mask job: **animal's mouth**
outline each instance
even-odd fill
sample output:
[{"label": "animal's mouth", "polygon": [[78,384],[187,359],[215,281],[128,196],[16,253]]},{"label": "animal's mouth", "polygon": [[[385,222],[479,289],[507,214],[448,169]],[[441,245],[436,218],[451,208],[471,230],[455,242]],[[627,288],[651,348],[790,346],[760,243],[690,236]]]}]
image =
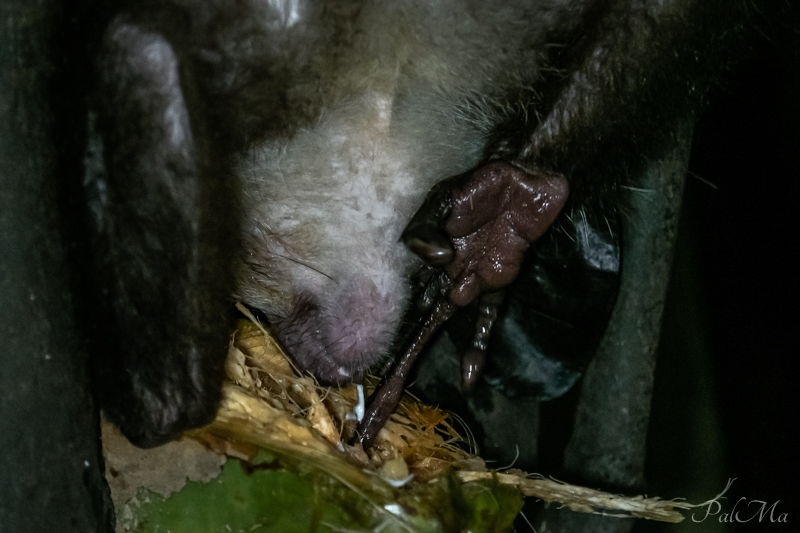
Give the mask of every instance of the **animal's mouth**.
[{"label": "animal's mouth", "polygon": [[343,297],[331,308],[325,308],[315,301],[313,297],[306,295],[298,299],[291,314],[275,323],[278,339],[287,355],[301,372],[311,373],[322,385],[341,385],[360,381],[365,373],[383,359],[394,336],[393,320],[387,320],[379,308],[358,297]]},{"label": "animal's mouth", "polygon": [[292,333],[284,334],[279,331],[278,337],[284,351],[300,372],[313,375],[321,385],[345,385],[355,381],[359,381],[366,369],[360,369],[345,361],[340,361],[334,358],[322,340],[316,338],[299,340]]}]

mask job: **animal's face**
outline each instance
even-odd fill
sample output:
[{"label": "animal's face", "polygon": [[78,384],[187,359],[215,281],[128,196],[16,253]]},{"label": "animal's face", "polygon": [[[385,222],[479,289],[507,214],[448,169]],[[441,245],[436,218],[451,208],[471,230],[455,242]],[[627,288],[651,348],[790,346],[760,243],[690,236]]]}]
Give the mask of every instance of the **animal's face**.
[{"label": "animal's face", "polygon": [[291,139],[277,138],[254,147],[242,158],[242,175],[245,179],[244,256],[238,280],[238,293],[245,302],[264,311],[275,325],[285,347],[302,369],[311,371],[324,382],[350,381],[385,355],[409,295],[408,277],[412,264],[411,256],[399,239],[405,222],[426,192],[431,178],[415,161],[420,139],[407,138],[409,131],[394,132],[391,95],[370,93],[358,96],[338,109],[326,112],[315,126],[299,130]]},{"label": "animal's face", "polygon": [[[283,344],[302,369],[311,371],[324,382],[350,381],[386,355],[409,297],[409,274],[418,263],[400,241],[401,232],[431,187],[443,178],[466,171],[479,161],[488,136],[521,103],[509,101],[537,79],[537,63],[541,55],[541,34],[513,30],[516,26],[536,27],[535,19],[547,16],[546,2],[505,6],[504,11],[477,4],[412,2],[397,5],[378,2],[361,6],[337,56],[324,63],[314,62],[310,73],[298,73],[290,63],[284,69],[294,72],[294,83],[314,90],[290,88],[288,109],[298,108],[297,121],[283,131],[269,131],[239,159],[239,174],[243,182],[245,255],[238,273],[238,297],[264,312],[276,326]],[[302,13],[304,4],[291,16],[284,17],[284,31],[320,36],[327,21],[317,12]],[[288,41],[290,48],[283,61],[302,56],[325,57],[333,44],[324,40]]]}]

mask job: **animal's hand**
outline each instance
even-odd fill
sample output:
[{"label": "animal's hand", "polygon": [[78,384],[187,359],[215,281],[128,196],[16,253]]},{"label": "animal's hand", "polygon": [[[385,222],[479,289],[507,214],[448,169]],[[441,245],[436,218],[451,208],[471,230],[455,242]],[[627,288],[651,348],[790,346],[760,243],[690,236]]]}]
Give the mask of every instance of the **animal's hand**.
[{"label": "animal's hand", "polygon": [[404,232],[403,240],[431,269],[440,268],[441,274],[430,271],[430,281],[422,297],[421,306],[428,309],[441,297],[460,308],[476,301],[478,313],[472,345],[462,358],[462,381],[466,391],[474,385],[483,366],[489,335],[506,287],[517,278],[526,251],[532,242],[541,237],[554,221],[568,198],[568,184],[561,175],[538,170],[524,170],[505,161],[493,161],[464,174],[443,181],[433,189]]}]

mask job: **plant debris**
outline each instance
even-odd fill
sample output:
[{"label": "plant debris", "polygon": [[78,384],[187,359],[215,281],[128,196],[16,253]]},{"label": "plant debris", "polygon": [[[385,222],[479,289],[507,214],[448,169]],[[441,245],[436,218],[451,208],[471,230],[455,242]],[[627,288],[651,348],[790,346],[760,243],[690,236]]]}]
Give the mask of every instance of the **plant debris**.
[{"label": "plant debris", "polygon": [[[406,393],[369,450],[347,445],[358,424],[352,414],[359,400],[356,385],[344,387],[322,387],[310,376],[299,376],[268,331],[243,307],[238,306],[251,320],[241,322],[231,341],[226,369],[228,379],[223,387],[222,402],[216,419],[210,425],[186,434],[216,451],[251,461],[262,448],[274,453],[288,465],[301,471],[320,469],[356,491],[365,490],[393,500],[398,486],[405,490],[455,477],[463,483],[489,482],[512,488],[523,495],[558,504],[575,511],[620,517],[636,517],[678,523],[684,519],[678,510],[696,507],[686,502],[616,495],[519,472],[490,472],[481,458],[469,452],[474,447],[454,427],[449,415],[438,408],[426,406]],[[366,379],[364,392],[372,393],[378,379]]]}]

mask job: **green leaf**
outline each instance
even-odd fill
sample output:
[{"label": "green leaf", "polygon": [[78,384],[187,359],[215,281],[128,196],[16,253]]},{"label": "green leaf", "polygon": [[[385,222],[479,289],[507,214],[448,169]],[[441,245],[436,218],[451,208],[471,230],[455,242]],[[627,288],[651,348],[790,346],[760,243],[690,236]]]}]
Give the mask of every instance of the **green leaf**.
[{"label": "green leaf", "polygon": [[[490,482],[462,484],[453,476],[444,476],[434,483],[412,486],[390,493],[348,486],[324,472],[317,471],[300,475],[283,469],[273,456],[263,453],[251,465],[232,458],[227,461],[220,476],[208,483],[190,482],[181,490],[168,498],[143,490],[122,509],[118,511],[118,520],[125,530],[134,533],[327,533],[336,532],[349,533],[378,531],[382,533],[447,533],[452,531],[476,533],[501,533],[513,531],[512,523],[522,506],[522,497],[514,489]],[[396,501],[386,501],[386,494],[396,494]]]}]

